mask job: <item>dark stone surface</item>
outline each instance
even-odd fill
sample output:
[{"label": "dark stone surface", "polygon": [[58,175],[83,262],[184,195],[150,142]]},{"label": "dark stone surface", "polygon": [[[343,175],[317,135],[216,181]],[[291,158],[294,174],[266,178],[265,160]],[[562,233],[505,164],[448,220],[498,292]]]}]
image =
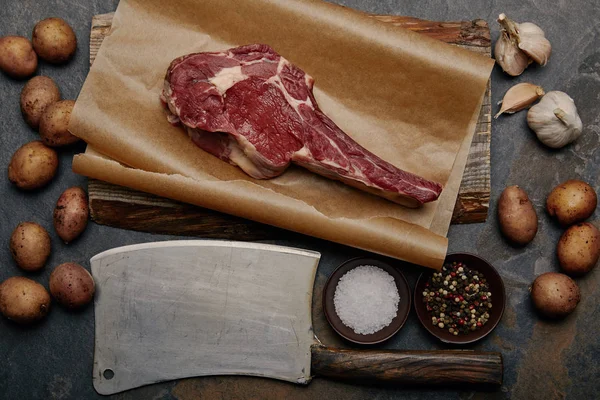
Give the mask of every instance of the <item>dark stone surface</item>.
[{"label": "dark stone surface", "polygon": [[[499,327],[487,338],[470,348],[502,351],[505,363],[505,385],[496,393],[406,390],[390,388],[360,387],[316,378],[307,388],[263,379],[240,377],[218,377],[191,379],[155,385],[116,395],[114,399],[268,398],[431,399],[595,399],[600,391],[600,347],[597,298],[600,276],[598,269],[578,280],[582,293],[582,301],[575,313],[558,324],[539,319],[529,304],[527,288],[537,274],[558,269],[554,251],[562,230],[543,213],[544,198],[553,186],[569,178],[585,179],[600,191],[600,114],[598,109],[600,88],[600,9],[596,1],[556,2],[534,0],[497,2],[474,0],[437,1],[337,0],[342,4],[372,12],[408,15],[435,20],[485,19],[492,25],[494,42],[498,35],[495,19],[501,11],[518,20],[536,22],[545,30],[553,46],[553,54],[546,68],[532,67],[518,78],[509,78],[496,67],[493,76],[493,104],[497,102],[511,85],[520,82],[534,82],[549,90],[564,90],[574,98],[584,124],[584,134],[576,144],[559,151],[545,149],[527,127],[524,112],[494,120],[492,144],[492,201],[489,221],[485,224],[452,227],[449,234],[451,251],[469,251],[485,257],[497,267],[506,282],[508,298],[506,313]],[[101,398],[93,389],[91,378],[94,334],[93,307],[72,314],[55,305],[46,320],[37,326],[22,328],[0,317],[0,399],[86,399]],[[0,281],[14,275],[25,275],[47,286],[49,275],[54,266],[67,261],[78,262],[89,268],[89,258],[100,251],[128,244],[173,238],[114,229],[90,223],[82,237],[69,245],[62,244],[53,232],[51,216],[55,202],[63,190],[74,185],[86,186],[86,179],[70,172],[71,156],[84,148],[80,145],[60,152],[60,169],[57,177],[47,188],[31,193],[19,192],[7,180],[6,172],[0,174],[1,197],[0,218]],[[38,73],[52,77],[58,83],[64,98],[76,98],[88,70],[89,28],[92,15],[114,10],[118,2],[114,0],[54,0],[43,1],[3,0],[0,9],[0,35],[15,34],[29,36],[36,21],[51,16],[61,16],[73,25],[79,40],[77,55],[67,66],[56,67],[41,63]],[[527,191],[538,212],[540,223],[539,235],[527,248],[512,248],[500,237],[495,216],[496,202],[503,188],[517,183]],[[27,274],[16,268],[8,249],[8,240],[15,226],[23,220],[33,220],[45,226],[52,235],[53,252],[46,268],[40,274]],[[18,98],[24,82],[12,80],[0,74],[0,164],[5,171],[11,156],[19,146],[38,137],[24,122],[19,111]],[[320,310],[320,289],[333,269],[343,261],[364,252],[310,238],[300,237],[291,241],[278,243],[319,250],[323,255],[315,287],[314,310],[315,330],[325,344],[351,346],[341,342],[327,325]],[[444,348],[423,330],[413,313],[400,333],[383,346],[389,348],[428,349]],[[422,269],[404,265],[403,270],[412,286]],[[600,218],[598,211],[591,219],[598,225]]]}]

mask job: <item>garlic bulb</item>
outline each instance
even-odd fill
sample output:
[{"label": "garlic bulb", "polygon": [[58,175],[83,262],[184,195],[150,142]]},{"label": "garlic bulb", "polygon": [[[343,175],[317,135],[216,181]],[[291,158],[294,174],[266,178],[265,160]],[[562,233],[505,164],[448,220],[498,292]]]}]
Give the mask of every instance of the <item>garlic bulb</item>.
[{"label": "garlic bulb", "polygon": [[510,75],[517,76],[521,74],[533,60],[542,66],[546,65],[551,53],[551,44],[545,37],[543,30],[531,22],[519,23],[511,20],[503,13],[499,16],[498,21],[502,27],[501,34],[495,46],[495,55],[496,59],[504,71]]},{"label": "garlic bulb", "polygon": [[552,148],[560,148],[572,142],[578,138],[582,131],[582,123],[573,100],[566,93],[558,91],[552,91],[544,95],[538,104],[534,106],[528,111],[527,120],[529,127],[534,130],[539,140],[546,145]]},{"label": "garlic bulb", "polygon": [[503,113],[507,113],[511,114],[524,109],[528,107],[545,94],[545,93],[542,87],[531,83],[520,83],[510,88],[506,93],[501,103],[502,105],[500,111],[493,117],[496,118]]}]

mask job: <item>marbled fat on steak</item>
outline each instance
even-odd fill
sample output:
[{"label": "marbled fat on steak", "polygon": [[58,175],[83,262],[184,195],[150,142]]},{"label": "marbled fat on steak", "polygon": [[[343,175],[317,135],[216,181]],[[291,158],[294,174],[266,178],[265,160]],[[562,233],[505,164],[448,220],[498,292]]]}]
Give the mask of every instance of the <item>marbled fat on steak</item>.
[{"label": "marbled fat on steak", "polygon": [[417,207],[438,198],[442,189],[441,185],[395,167],[362,147],[347,135],[321,111],[312,93],[313,79],[266,45],[254,44],[231,49],[223,52],[210,52],[190,54],[174,60],[168,69],[161,98],[170,111],[169,122],[176,124],[181,123],[197,146],[225,161],[238,166],[255,179],[268,179],[282,174],[291,162],[321,175],[410,207]]}]

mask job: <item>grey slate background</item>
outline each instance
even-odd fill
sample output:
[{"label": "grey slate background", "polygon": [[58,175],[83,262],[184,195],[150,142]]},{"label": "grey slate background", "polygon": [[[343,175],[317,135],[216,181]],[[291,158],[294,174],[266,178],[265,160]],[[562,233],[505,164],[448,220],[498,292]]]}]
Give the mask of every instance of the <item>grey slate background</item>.
[{"label": "grey slate background", "polygon": [[[584,125],[584,134],[577,143],[560,151],[545,149],[527,127],[524,113],[494,120],[492,143],[492,203],[487,224],[453,226],[449,233],[450,251],[469,251],[483,256],[496,266],[505,280],[508,296],[507,309],[501,325],[487,338],[472,349],[502,351],[505,363],[505,384],[497,393],[407,390],[356,386],[317,379],[307,389],[281,383],[274,392],[271,382],[255,378],[206,378],[159,384],[116,395],[114,399],[270,398],[475,399],[595,399],[600,391],[600,343],[597,299],[600,277],[598,269],[579,281],[583,299],[574,315],[559,323],[540,320],[530,306],[527,287],[538,274],[559,269],[553,250],[562,230],[542,212],[546,194],[559,182],[572,178],[584,179],[600,192],[600,3],[594,0],[548,2],[542,0],[504,1],[459,0],[451,1],[336,0],[341,4],[370,12],[407,15],[433,20],[466,20],[483,18],[491,25],[494,42],[499,34],[495,18],[502,11],[520,22],[531,21],[541,25],[553,46],[553,53],[546,68],[532,67],[519,77],[510,79],[497,66],[492,75],[494,105],[509,87],[520,82],[534,82],[548,90],[563,90],[574,98]],[[63,244],[53,232],[51,216],[55,201],[63,190],[74,185],[86,186],[86,179],[71,172],[71,155],[84,149],[82,145],[60,152],[59,175],[48,187],[32,193],[18,191],[7,181],[6,168],[14,151],[38,135],[25,124],[20,114],[18,98],[24,82],[11,80],[0,73],[0,166],[4,172],[0,172],[0,281],[14,275],[25,275],[47,286],[49,274],[54,266],[67,261],[78,262],[89,268],[89,258],[97,253],[116,246],[174,238],[115,229],[90,223],[82,238],[69,245]],[[0,318],[0,399],[102,399],[93,389],[91,379],[94,334],[93,306],[74,314],[54,306],[46,321],[25,329]],[[116,10],[117,0],[55,0],[41,1],[2,0],[0,10],[0,35],[15,34],[29,36],[36,21],[57,15],[70,22],[79,37],[78,52],[68,66],[54,67],[42,62],[37,74],[50,76],[56,81],[66,99],[75,99],[88,72],[89,29],[92,15]],[[538,212],[541,227],[536,238],[525,250],[512,248],[499,235],[495,213],[497,199],[505,185],[518,184],[527,191]],[[43,225],[52,235],[53,252],[46,268],[40,274],[26,274],[15,266],[8,249],[8,241],[13,228],[23,220],[33,220]],[[292,240],[275,242],[318,250],[323,254],[316,285],[320,285],[340,262],[364,252],[299,235]],[[425,333],[412,313],[404,329],[384,346],[390,348],[431,349],[443,347]],[[327,325],[316,301],[313,308],[316,332],[327,345],[344,345]],[[422,268],[403,266],[403,271],[413,286]],[[596,212],[591,221],[599,225],[600,213]]]}]

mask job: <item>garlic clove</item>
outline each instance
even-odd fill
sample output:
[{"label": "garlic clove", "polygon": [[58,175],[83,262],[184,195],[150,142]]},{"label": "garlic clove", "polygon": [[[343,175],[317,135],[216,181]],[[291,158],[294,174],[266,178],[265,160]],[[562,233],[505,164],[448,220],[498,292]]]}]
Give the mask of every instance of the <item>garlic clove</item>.
[{"label": "garlic clove", "polygon": [[524,71],[531,62],[529,56],[518,47],[518,34],[516,25],[513,20],[508,19],[504,13],[499,15],[497,22],[502,26],[500,37],[495,44],[494,55],[498,63],[505,72],[512,76],[518,76]]},{"label": "garlic clove", "polygon": [[500,37],[497,41],[495,46],[494,53],[497,62],[506,73],[512,76],[518,76],[524,71],[531,62],[531,60],[524,51],[518,48],[518,45],[514,44],[506,32],[502,32]]},{"label": "garlic clove", "polygon": [[498,118],[503,113],[509,113],[511,114],[524,109],[528,107],[545,94],[545,93],[542,87],[531,83],[519,83],[508,90],[504,96],[501,108],[494,118]]},{"label": "garlic clove", "polygon": [[552,91],[544,95],[538,104],[534,105],[528,112],[527,117],[527,121],[530,128],[534,130],[539,140],[546,145],[553,148],[561,148],[577,139],[581,135],[582,129],[582,123],[573,100],[566,93],[558,91]]},{"label": "garlic clove", "polygon": [[551,45],[549,41],[543,36],[531,36],[521,40],[518,46],[525,53],[538,64],[544,67],[547,63],[551,53]]}]

